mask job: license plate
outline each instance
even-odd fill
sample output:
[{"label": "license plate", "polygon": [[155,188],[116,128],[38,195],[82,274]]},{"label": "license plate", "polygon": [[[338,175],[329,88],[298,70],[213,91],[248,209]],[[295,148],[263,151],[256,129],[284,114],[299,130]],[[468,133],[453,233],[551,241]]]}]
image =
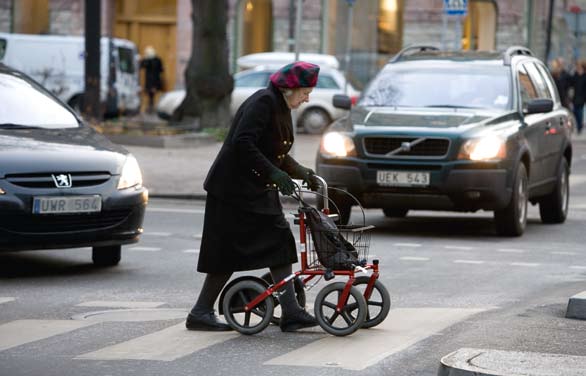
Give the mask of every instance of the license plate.
[{"label": "license plate", "polygon": [[100,212],[102,204],[101,196],[97,195],[90,196],[76,196],[54,197],[35,197],[33,203],[33,214],[57,214],[80,213]]},{"label": "license plate", "polygon": [[420,187],[424,187],[429,186],[430,180],[430,172],[420,172],[398,171],[377,171],[377,184],[384,186],[399,186]]}]

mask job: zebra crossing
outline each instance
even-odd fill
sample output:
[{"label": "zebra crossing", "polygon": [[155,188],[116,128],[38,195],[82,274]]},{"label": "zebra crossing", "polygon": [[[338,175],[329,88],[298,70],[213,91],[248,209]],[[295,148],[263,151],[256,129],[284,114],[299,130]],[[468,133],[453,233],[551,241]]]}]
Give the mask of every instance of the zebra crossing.
[{"label": "zebra crossing", "polygon": [[[279,333],[279,336],[309,336],[312,340],[308,343],[301,343],[299,347],[282,353],[268,360],[260,362],[259,366],[294,366],[339,368],[349,370],[362,370],[377,363],[386,358],[405,349],[430,336],[437,335],[450,326],[486,310],[485,308],[431,308],[393,308],[387,319],[377,327],[366,330],[361,330],[348,337],[333,337],[322,331],[319,327],[307,329],[299,333]],[[79,353],[70,358],[72,362],[83,361],[147,361],[170,362],[196,355],[201,351],[214,346],[225,346],[230,349],[229,343],[234,340],[256,342],[258,338],[244,336],[236,332],[196,332],[186,330],[184,321],[167,320],[168,324],[162,329],[156,329],[152,332],[131,338],[124,338],[112,344],[112,339],[105,339],[93,351]],[[5,351],[26,351],[28,345],[43,348],[38,344],[55,336],[61,336],[63,344],[70,342],[74,353],[76,341],[67,339],[86,336],[83,331],[97,325],[103,325],[105,321],[64,319],[37,319],[15,320],[2,323],[0,315],[0,358]],[[136,307],[154,310],[166,304],[162,302],[139,302],[89,301],[78,303],[76,307],[110,307],[123,308]],[[0,297],[0,302],[18,304],[18,299]],[[278,327],[269,327],[267,331],[279,331]],[[109,325],[125,325],[112,321]]]}]

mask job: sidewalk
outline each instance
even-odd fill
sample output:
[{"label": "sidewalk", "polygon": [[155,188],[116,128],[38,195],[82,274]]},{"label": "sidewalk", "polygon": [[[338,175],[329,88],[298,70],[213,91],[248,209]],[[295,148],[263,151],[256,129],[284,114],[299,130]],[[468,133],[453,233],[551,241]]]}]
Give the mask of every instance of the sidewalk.
[{"label": "sidewalk", "polygon": [[[123,146],[137,158],[143,174],[144,185],[148,188],[151,197],[167,197],[203,199],[205,195],[203,183],[210,167],[222,145],[221,142],[210,141],[206,143],[200,143],[192,147],[170,148],[161,148],[127,145]],[[315,159],[319,144],[320,136],[314,135],[298,134],[295,139],[294,150],[294,157],[300,164],[315,169]]]}]

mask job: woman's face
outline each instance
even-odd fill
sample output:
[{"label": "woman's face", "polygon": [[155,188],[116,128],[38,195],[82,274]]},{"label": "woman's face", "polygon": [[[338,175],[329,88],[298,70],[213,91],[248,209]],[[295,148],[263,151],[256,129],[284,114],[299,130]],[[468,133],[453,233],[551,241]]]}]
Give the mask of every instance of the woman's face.
[{"label": "woman's face", "polygon": [[285,96],[289,109],[297,109],[303,103],[309,101],[309,95],[314,88],[310,87],[308,88],[300,88],[292,89],[292,94],[288,96]]}]

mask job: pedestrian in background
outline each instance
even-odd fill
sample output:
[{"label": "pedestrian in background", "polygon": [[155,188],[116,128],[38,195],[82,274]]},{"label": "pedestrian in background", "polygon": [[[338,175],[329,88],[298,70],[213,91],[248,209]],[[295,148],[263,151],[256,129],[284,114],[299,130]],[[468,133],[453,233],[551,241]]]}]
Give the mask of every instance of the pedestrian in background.
[{"label": "pedestrian in background", "polygon": [[552,61],[551,66],[551,73],[558,91],[560,99],[561,104],[568,109],[572,107],[570,105],[569,94],[569,90],[571,86],[571,77],[566,70],[564,60],[561,58],[557,58]]},{"label": "pedestrian in background", "polygon": [[583,116],[584,106],[586,99],[586,60],[581,60],[576,63],[576,69],[574,74],[572,77],[572,85],[574,93],[572,102],[573,104],[573,112],[577,122],[577,130],[578,134],[581,134],[583,127]]},{"label": "pedestrian in background", "polygon": [[[219,321],[214,313],[213,306],[223,287],[235,271],[244,271],[269,267],[273,281],[280,281],[292,274],[292,264],[297,262],[297,247],[288,222],[284,216],[278,191],[285,195],[293,194],[295,185],[290,177],[303,179],[314,188],[316,183],[313,170],[299,165],[288,153],[294,141],[291,111],[309,100],[309,96],[317,82],[319,66],[304,62],[296,62],[285,66],[271,75],[268,87],[258,91],[246,100],[237,111],[226,139],[203,184],[207,194],[202,238],[197,271],[207,274],[199,296],[186,321],[186,329],[195,330],[222,331],[231,329],[228,325]],[[317,321],[296,300],[292,278],[286,285],[279,296],[282,313],[280,328],[286,332],[317,325]]]},{"label": "pedestrian in background", "polygon": [[145,71],[144,84],[144,90],[148,97],[148,105],[147,112],[152,113],[154,109],[154,99],[158,92],[163,90],[163,80],[162,75],[164,71],[162,60],[156,55],[155,49],[151,46],[146,46],[144,53],[145,57],[141,60],[140,67]]}]

